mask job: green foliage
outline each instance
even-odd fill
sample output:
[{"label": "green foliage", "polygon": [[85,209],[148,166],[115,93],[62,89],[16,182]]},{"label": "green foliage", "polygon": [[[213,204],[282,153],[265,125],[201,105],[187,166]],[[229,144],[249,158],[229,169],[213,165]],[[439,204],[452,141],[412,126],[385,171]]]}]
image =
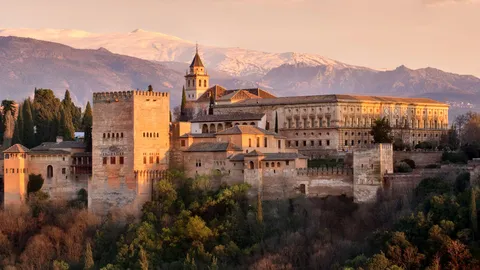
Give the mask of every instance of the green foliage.
[{"label": "green foliage", "polygon": [[401,162],[395,166],[395,171],[401,173],[405,173],[412,172],[413,170],[407,163],[402,161],[403,162]]},{"label": "green foliage", "polygon": [[413,148],[418,149],[429,150],[433,150],[435,147],[434,143],[428,141],[424,141],[419,143]]},{"label": "green foliage", "polygon": [[275,133],[278,133],[279,129],[278,122],[278,113],[276,110],[275,119],[275,130],[274,128]]},{"label": "green foliage", "polygon": [[373,137],[374,142],[377,143],[392,143],[393,141],[393,137],[391,134],[392,129],[387,119],[384,117],[385,118],[375,120],[374,124],[370,132],[370,133]]},{"label": "green foliage", "polygon": [[450,152],[444,151],[442,154],[442,161],[448,162],[452,163],[465,164],[468,162],[468,156],[463,152]]},{"label": "green foliage", "polygon": [[461,151],[465,154],[468,160],[470,160],[474,158],[479,158],[480,156],[480,142],[469,142],[461,147]]},{"label": "green foliage", "polygon": [[92,109],[90,103],[91,102],[87,102],[84,115],[83,114],[82,125],[84,133],[84,141],[86,145],[86,151],[91,153],[92,149],[92,132],[93,116]]},{"label": "green foliage", "polygon": [[417,168],[416,167],[415,161],[411,159],[405,159],[401,160],[401,162],[405,162],[407,164],[413,169]]},{"label": "green foliage", "polygon": [[468,172],[461,172],[456,178],[454,187],[456,192],[463,192],[470,187],[470,173]]},{"label": "green foliage", "polygon": [[36,128],[36,143],[37,145],[43,142],[51,142],[55,141],[58,134],[58,130],[60,119],[60,112],[61,104],[60,100],[56,98],[52,90],[48,89],[37,89],[35,93],[33,104],[34,116],[34,121]]},{"label": "green foliage", "polygon": [[69,268],[70,268],[68,263],[64,261],[60,260],[55,260],[53,263],[53,269],[56,270],[69,270]]},{"label": "green foliage", "polygon": [[37,174],[30,174],[27,186],[27,192],[28,194],[37,192],[38,191],[41,189],[44,183],[44,180],[41,174],[35,175]]},{"label": "green foliage", "polygon": [[82,117],[81,108],[77,107],[76,107],[71,98],[70,91],[67,89],[65,92],[64,100],[63,98],[62,102],[62,106],[65,111],[66,112],[70,114],[71,121],[73,128],[74,132],[80,130],[82,125]]},{"label": "green foliage", "polygon": [[15,101],[11,100],[3,100],[1,104],[2,108],[3,106],[3,110],[2,113],[4,117],[7,113],[7,112],[11,112],[12,115],[15,115],[16,113]]},{"label": "green foliage", "polygon": [[18,119],[15,122],[14,131],[12,139],[12,145],[17,144],[22,144],[20,137],[21,138],[20,132],[21,133],[20,127]]},{"label": "green foliage", "polygon": [[477,216],[476,199],[476,189],[474,188],[472,188],[470,193],[471,193],[470,212],[470,217],[471,227],[474,234],[474,236],[478,238],[478,220]]},{"label": "green foliage", "polygon": [[180,106],[181,110],[181,116],[185,116],[185,113],[187,101],[186,96],[185,88],[183,85],[182,92],[181,107]]},{"label": "green foliage", "polygon": [[71,141],[74,140],[74,135],[75,131],[72,120],[71,113],[67,109],[62,106],[60,110],[60,116],[61,114],[59,129],[59,135],[63,137],[63,140],[67,141]]},{"label": "green foliage", "polygon": [[30,98],[29,98],[24,101],[24,102],[22,106],[23,122],[23,134],[22,141],[24,145],[28,148],[32,148],[36,145],[35,143],[34,124],[33,119],[32,104]]}]

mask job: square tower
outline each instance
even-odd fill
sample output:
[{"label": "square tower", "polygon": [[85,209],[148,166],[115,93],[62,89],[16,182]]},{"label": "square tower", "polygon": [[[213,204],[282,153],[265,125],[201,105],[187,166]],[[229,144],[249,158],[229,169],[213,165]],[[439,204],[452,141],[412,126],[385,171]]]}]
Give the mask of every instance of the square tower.
[{"label": "square tower", "polygon": [[92,179],[89,185],[89,207],[93,212],[104,213],[117,208],[127,211],[138,212],[141,208],[143,203],[151,199],[153,180],[157,179],[168,167],[168,154],[170,146],[169,135],[169,119],[170,113],[168,93],[149,91],[137,91],[94,93],[93,98],[92,158]]},{"label": "square tower", "polygon": [[186,101],[196,101],[209,87],[209,77],[201,59],[198,52],[198,46],[197,44],[196,53],[191,64],[189,70],[185,76],[186,94]]}]

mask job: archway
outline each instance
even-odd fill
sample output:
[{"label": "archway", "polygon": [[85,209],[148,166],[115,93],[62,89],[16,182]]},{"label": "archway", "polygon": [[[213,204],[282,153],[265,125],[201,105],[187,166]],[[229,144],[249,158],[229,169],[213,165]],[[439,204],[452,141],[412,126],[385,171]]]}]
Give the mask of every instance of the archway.
[{"label": "archway", "polygon": [[215,124],[211,124],[210,127],[210,133],[216,133],[216,129]]},{"label": "archway", "polygon": [[254,163],[255,162],[251,161],[249,163],[249,169],[254,169]]},{"label": "archway", "polygon": [[218,124],[217,127],[217,132],[219,132],[223,130],[223,124]]},{"label": "archway", "polygon": [[207,124],[203,124],[202,127],[202,133],[208,133],[208,125]]},{"label": "archway", "polygon": [[301,193],[304,194],[306,194],[306,185],[305,184],[301,184],[299,188]]}]

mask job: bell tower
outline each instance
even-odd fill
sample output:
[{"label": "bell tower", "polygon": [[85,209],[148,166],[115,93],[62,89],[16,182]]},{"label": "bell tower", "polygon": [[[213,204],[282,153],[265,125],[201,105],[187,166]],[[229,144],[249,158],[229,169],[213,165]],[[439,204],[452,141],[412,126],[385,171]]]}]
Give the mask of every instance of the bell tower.
[{"label": "bell tower", "polygon": [[195,101],[208,89],[209,85],[209,77],[203,64],[198,52],[198,43],[196,46],[196,53],[192,62],[185,76],[185,87],[186,97],[187,101]]}]

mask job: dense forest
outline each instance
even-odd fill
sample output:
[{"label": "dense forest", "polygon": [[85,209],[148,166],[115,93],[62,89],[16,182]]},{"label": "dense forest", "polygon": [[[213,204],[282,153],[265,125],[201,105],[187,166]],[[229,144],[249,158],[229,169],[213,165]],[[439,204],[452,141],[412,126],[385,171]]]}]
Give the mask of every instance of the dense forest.
[{"label": "dense forest", "polygon": [[90,103],[87,104],[83,113],[81,109],[75,105],[71,98],[69,90],[66,90],[63,100],[58,99],[50,89],[35,89],[33,101],[30,97],[18,104],[10,100],[3,100],[0,121],[0,138],[3,148],[7,148],[11,145],[18,143],[22,144],[29,148],[35,147],[43,142],[50,142],[55,141],[57,136],[62,136],[64,140],[74,140],[74,134],[77,130],[85,132],[85,141],[89,151],[91,147],[92,109]]}]

